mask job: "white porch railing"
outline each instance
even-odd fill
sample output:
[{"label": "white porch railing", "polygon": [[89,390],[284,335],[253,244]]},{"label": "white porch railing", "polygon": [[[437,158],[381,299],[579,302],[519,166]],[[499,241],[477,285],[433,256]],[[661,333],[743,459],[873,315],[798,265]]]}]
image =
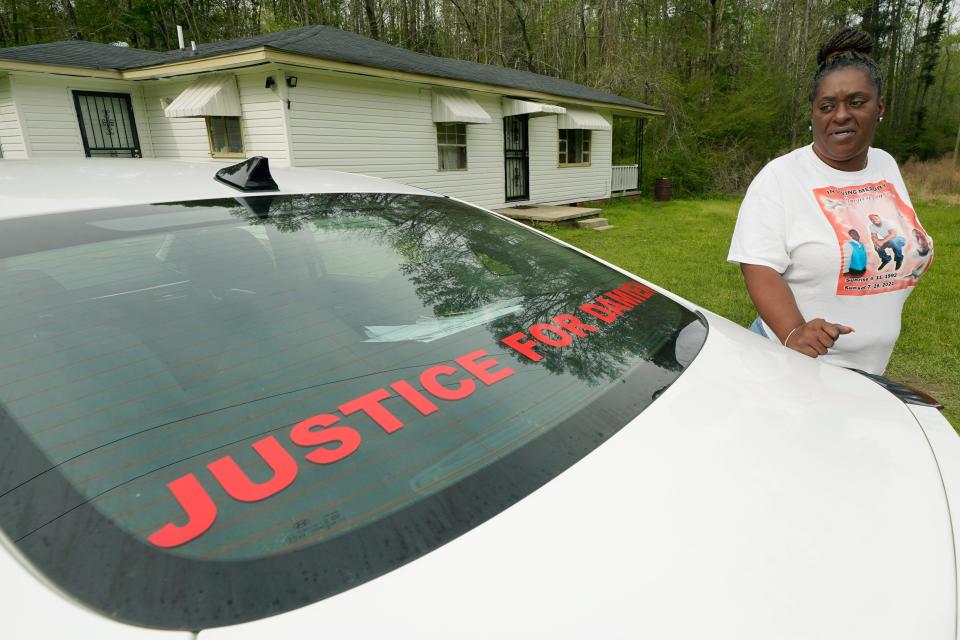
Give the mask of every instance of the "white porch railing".
[{"label": "white porch railing", "polygon": [[637,164],[627,165],[613,166],[612,171],[611,192],[634,191],[638,189],[638,174],[639,168]]}]

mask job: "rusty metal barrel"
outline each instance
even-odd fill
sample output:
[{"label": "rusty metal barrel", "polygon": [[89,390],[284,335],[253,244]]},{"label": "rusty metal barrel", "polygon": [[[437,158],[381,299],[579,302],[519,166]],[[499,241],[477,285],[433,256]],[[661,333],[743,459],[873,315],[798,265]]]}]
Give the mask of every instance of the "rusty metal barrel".
[{"label": "rusty metal barrel", "polygon": [[654,196],[656,201],[669,201],[672,197],[672,190],[673,188],[672,179],[666,178],[659,178],[661,179],[656,179],[655,184]]}]

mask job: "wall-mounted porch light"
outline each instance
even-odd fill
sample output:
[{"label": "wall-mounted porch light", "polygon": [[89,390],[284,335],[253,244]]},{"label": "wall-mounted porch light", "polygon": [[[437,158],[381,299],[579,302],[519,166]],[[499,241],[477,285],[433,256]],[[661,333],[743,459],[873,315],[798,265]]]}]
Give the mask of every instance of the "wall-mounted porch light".
[{"label": "wall-mounted porch light", "polygon": [[288,87],[293,88],[297,86],[298,82],[298,78],[295,76],[288,76],[286,79],[286,83]]},{"label": "wall-mounted porch light", "polygon": [[269,89],[276,85],[274,78],[271,76],[267,76],[265,82],[265,89]]}]

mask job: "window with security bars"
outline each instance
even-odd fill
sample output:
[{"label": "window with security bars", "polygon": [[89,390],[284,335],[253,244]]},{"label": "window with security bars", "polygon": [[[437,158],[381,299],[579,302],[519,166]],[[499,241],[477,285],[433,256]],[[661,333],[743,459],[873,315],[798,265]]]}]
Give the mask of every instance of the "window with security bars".
[{"label": "window with security bars", "polygon": [[118,157],[139,158],[141,153],[130,95],[121,93],[74,91],[72,93],[85,154],[88,157]]},{"label": "window with security bars", "polygon": [[442,171],[467,170],[467,148],[466,125],[462,123],[454,123],[452,124],[437,124],[438,162],[438,169]]},{"label": "window with security bars", "polygon": [[590,163],[590,153],[591,131],[579,129],[559,129],[559,140],[558,144],[559,160],[559,165],[581,165]]},{"label": "window with security bars", "polygon": [[244,157],[244,152],[241,131],[240,117],[218,116],[207,116],[206,121],[211,155],[217,157]]}]

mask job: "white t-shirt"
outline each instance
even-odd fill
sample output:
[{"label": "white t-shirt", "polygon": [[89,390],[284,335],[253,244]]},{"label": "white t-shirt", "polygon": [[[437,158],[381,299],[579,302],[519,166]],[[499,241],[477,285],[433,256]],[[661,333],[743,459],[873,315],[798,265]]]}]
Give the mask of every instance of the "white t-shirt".
[{"label": "white t-shirt", "polygon": [[[894,158],[882,150],[870,148],[866,169],[853,172],[837,170],[822,162],[809,145],[773,160],[764,167],[751,183],[740,209],[728,257],[730,262],[769,266],[781,274],[792,291],[804,320],[819,318],[853,327],[856,332],[842,336],[821,360],[882,375],[900,331],[900,318],[904,301],[929,263],[929,255],[918,257],[915,231],[927,235],[918,220]],[[897,269],[890,248],[876,248],[871,240],[871,213],[880,217],[881,223],[905,239],[903,264]],[[862,275],[848,273],[853,229],[866,247],[867,265]],[[764,323],[764,329],[770,338],[779,342],[771,328]],[[879,252],[884,251],[889,258],[885,263]]]}]

